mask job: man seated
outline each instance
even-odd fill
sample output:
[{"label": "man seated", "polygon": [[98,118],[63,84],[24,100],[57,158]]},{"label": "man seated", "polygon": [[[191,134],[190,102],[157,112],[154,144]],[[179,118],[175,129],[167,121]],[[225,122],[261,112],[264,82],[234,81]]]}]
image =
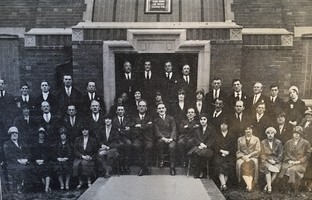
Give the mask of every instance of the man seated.
[{"label": "man seated", "polygon": [[161,103],[160,102],[157,106],[157,111],[158,115],[154,120],[154,131],[157,142],[158,154],[160,158],[160,161],[159,166],[162,167],[164,166],[164,150],[165,146],[169,146],[170,162],[170,173],[172,176],[176,175],[175,162],[175,155],[177,134],[177,130],[174,118],[168,115],[166,115],[166,108],[165,104]]}]

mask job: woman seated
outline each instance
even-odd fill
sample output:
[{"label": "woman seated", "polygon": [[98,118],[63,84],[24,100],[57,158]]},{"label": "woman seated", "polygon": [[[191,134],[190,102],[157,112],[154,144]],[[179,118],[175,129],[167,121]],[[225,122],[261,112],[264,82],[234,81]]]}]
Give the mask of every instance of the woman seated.
[{"label": "woman seated", "polygon": [[54,152],[56,161],[55,168],[56,174],[58,175],[58,179],[60,184],[60,189],[64,191],[64,176],[65,178],[65,189],[69,191],[69,183],[72,171],[72,145],[67,138],[67,133],[66,129],[62,128],[59,131],[60,136],[59,140],[54,147]]},{"label": "woman seated", "polygon": [[259,138],[253,135],[253,127],[252,125],[248,125],[245,129],[245,135],[243,136],[238,138],[238,149],[236,155],[237,160],[236,163],[236,170],[239,183],[240,181],[241,176],[242,177],[246,185],[246,191],[251,193],[252,189],[252,185],[257,183],[258,179],[258,158],[261,150]]},{"label": "woman seated", "polygon": [[260,165],[260,171],[265,174],[265,176],[266,184],[264,188],[264,192],[266,192],[270,194],[272,191],[272,183],[275,179],[276,178],[281,167],[281,163],[283,156],[283,146],[281,141],[277,139],[274,138],[275,134],[277,133],[276,129],[272,127],[268,127],[265,132],[267,136],[266,140],[261,141]]},{"label": "woman seated", "polygon": [[[301,135],[303,132],[303,128],[299,126],[295,126],[293,130],[293,138],[285,143],[284,148],[284,154],[283,161],[280,174],[279,173],[279,178],[283,178],[284,188],[287,189],[287,192],[290,193],[290,189],[293,188],[295,192],[295,195],[298,195],[298,190],[300,183],[300,181],[303,177],[306,170],[307,165],[311,147],[309,142],[301,137]],[[287,182],[289,184],[286,186]]]},{"label": "woman seated", "polygon": [[209,159],[213,154],[212,148],[215,140],[216,134],[214,127],[208,124],[208,115],[204,113],[203,113],[199,115],[200,123],[200,127],[195,130],[195,145],[188,153],[188,155],[192,155],[195,167],[194,172],[194,178],[207,178],[207,159]]},{"label": "woman seated", "polygon": [[51,168],[51,147],[50,145],[45,138],[46,137],[46,133],[44,129],[45,128],[40,128],[37,132],[38,136],[33,145],[31,148],[31,157],[34,164],[34,174],[36,174],[39,179],[41,179],[42,182],[45,186],[45,192],[51,192],[50,184]]},{"label": "woman seated", "polygon": [[233,133],[229,131],[228,122],[226,118],[224,118],[220,120],[220,127],[217,131],[216,137],[214,145],[214,167],[219,178],[221,184],[220,189],[223,190],[227,190],[227,184],[226,186],[229,176],[233,175],[235,170],[234,166],[236,149],[236,144],[232,144],[236,137]]},{"label": "woman seated", "polygon": [[76,138],[74,146],[74,154],[75,158],[73,162],[73,175],[74,177],[78,176],[79,182],[77,189],[79,189],[82,187],[84,177],[87,181],[88,185],[89,188],[91,185],[91,178],[93,174],[94,176],[94,167],[96,158],[96,154],[98,150],[97,142],[94,138],[90,136],[90,130],[89,128],[84,126],[81,129],[82,136]]}]

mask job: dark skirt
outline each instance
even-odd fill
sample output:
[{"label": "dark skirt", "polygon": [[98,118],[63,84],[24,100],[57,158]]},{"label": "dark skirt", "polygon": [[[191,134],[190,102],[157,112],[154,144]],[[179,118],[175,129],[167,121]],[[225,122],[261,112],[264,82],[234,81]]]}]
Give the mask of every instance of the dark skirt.
[{"label": "dark skirt", "polygon": [[254,176],[255,172],[255,163],[251,160],[248,162],[246,162],[246,161],[242,163],[241,168],[241,172],[242,176]]},{"label": "dark skirt", "polygon": [[73,168],[73,166],[72,161],[68,160],[63,162],[57,161],[55,164],[54,170],[58,176],[62,175],[65,176],[63,175],[68,175],[72,174]]},{"label": "dark skirt", "polygon": [[95,162],[91,160],[92,161],[89,161],[81,159],[75,159],[73,163],[73,176],[83,176],[92,177],[90,176],[94,175],[94,168]]},{"label": "dark skirt", "polygon": [[228,176],[234,173],[235,173],[235,158],[231,157],[225,157],[217,155],[214,158],[214,167],[216,175],[221,174],[225,174],[223,175]]}]

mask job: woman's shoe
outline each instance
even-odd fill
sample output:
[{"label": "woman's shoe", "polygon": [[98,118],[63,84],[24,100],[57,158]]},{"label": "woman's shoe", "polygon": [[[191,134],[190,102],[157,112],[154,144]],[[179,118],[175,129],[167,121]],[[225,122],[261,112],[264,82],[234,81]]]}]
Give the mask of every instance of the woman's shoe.
[{"label": "woman's shoe", "polygon": [[264,193],[267,193],[268,191],[268,186],[266,185],[263,190]]},{"label": "woman's shoe", "polygon": [[248,193],[252,192],[252,187],[246,187],[246,192],[250,192]]},{"label": "woman's shoe", "polygon": [[226,185],[225,184],[221,187],[223,187],[223,191],[226,191],[228,189]]},{"label": "woman's shoe", "polygon": [[64,185],[61,185],[60,188],[60,190],[64,190]]},{"label": "woman's shoe", "polygon": [[82,185],[83,184],[78,184],[80,185],[77,185],[76,189],[79,190],[81,189]]},{"label": "woman's shoe", "polygon": [[65,188],[67,190],[69,190],[69,186],[67,184]]},{"label": "woman's shoe", "polygon": [[46,188],[45,191],[47,193],[51,193],[51,188],[49,187],[50,188]]},{"label": "woman's shoe", "polygon": [[92,186],[91,185],[91,181],[89,179],[88,181],[88,187]]}]

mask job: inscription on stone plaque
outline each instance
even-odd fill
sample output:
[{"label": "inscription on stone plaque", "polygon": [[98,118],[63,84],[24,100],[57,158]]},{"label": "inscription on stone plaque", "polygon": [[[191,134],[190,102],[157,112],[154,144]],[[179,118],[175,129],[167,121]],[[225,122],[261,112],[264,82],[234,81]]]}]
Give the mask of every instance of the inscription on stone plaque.
[{"label": "inscription on stone plaque", "polygon": [[170,14],[171,12],[171,0],[145,0],[145,13],[155,14],[159,13],[160,14]]}]

